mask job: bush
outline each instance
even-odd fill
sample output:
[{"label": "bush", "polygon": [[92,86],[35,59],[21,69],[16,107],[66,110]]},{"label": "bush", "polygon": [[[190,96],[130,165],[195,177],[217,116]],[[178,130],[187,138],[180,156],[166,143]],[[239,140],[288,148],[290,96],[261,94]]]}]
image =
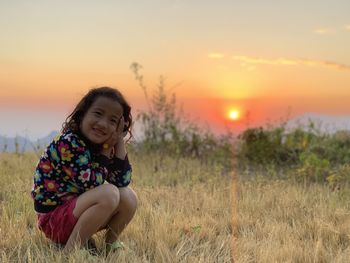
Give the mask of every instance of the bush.
[{"label": "bush", "polygon": [[238,157],[242,163],[250,165],[268,165],[272,164],[281,166],[286,165],[294,164],[297,159],[295,152],[294,145],[290,146],[284,142],[284,133],[285,131],[284,127],[279,127],[274,129],[268,130],[261,127],[255,128],[248,129],[242,133],[239,137],[241,143],[239,148]]},{"label": "bush", "polygon": [[328,183],[332,186],[342,184],[349,181],[350,177],[350,170],[348,164],[350,160],[350,131],[339,131],[334,134],[322,134],[311,121],[307,127],[298,127],[292,130],[287,131],[284,123],[277,127],[273,127],[265,128],[261,127],[248,129],[239,135],[240,143],[238,151],[238,157],[241,168],[248,168],[256,170],[261,168],[268,173],[277,174],[270,169],[283,169],[289,174],[293,174],[299,180],[306,182]]},{"label": "bush", "polygon": [[301,167],[297,169],[297,176],[303,179],[304,180],[315,182],[326,182],[326,180],[330,175],[330,162],[326,159],[323,158],[319,158],[315,153],[302,153],[300,157],[301,164],[300,165]]}]

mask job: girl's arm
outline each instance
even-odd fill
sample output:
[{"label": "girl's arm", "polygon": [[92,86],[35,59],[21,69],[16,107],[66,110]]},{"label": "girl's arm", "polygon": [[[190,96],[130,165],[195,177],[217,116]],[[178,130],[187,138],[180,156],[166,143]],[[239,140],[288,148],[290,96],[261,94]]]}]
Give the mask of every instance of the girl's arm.
[{"label": "girl's arm", "polygon": [[131,180],[132,170],[126,151],[125,143],[123,138],[119,138],[118,142],[115,144],[114,149],[114,155],[108,168],[109,172],[109,173],[106,179],[108,182],[113,184],[117,186],[118,187],[123,187],[128,186]]},{"label": "girl's arm", "polygon": [[126,156],[127,155],[126,150],[124,139],[124,137],[120,138],[118,138],[118,140],[114,147],[114,157],[124,160]]},{"label": "girl's arm", "polygon": [[130,182],[131,178],[131,173],[132,169],[127,156],[125,145],[124,138],[127,132],[123,132],[124,126],[124,119],[125,118],[121,117],[116,131],[114,133],[104,144],[101,151],[101,156],[103,156],[110,159],[108,167],[108,176],[106,177],[106,181],[119,187],[123,187],[127,186]]},{"label": "girl's arm", "polygon": [[118,124],[117,128],[112,135],[102,146],[101,154],[109,158],[116,157],[124,160],[126,155],[126,151],[125,147],[124,138],[128,132],[124,132],[124,119],[125,118],[121,117]]}]

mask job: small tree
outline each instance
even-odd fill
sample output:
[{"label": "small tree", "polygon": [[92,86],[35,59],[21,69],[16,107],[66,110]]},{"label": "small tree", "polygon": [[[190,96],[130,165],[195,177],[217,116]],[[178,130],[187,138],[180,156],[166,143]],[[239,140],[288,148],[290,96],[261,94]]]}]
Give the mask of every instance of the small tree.
[{"label": "small tree", "polygon": [[133,63],[130,67],[134,74],[136,80],[143,91],[147,105],[147,110],[139,113],[136,119],[141,121],[143,130],[143,136],[142,147],[144,151],[153,151],[160,152],[162,157],[166,155],[170,155],[178,158],[182,156],[187,157],[193,157],[212,162],[227,163],[231,163],[231,158],[233,157],[230,136],[219,138],[215,136],[208,130],[204,130],[187,118],[183,113],[182,108],[178,109],[175,92],[171,93],[165,89],[165,80],[163,76],[160,76],[158,85],[150,99],[147,88],[143,81],[144,79],[140,72],[143,67],[137,63]]},{"label": "small tree", "polygon": [[180,125],[182,124],[180,116],[177,112],[176,97],[175,93],[171,94],[170,99],[165,89],[165,80],[163,76],[160,76],[158,85],[156,90],[150,100],[147,89],[143,82],[143,76],[139,73],[142,66],[134,62],[131,66],[132,71],[134,72],[135,78],[138,82],[144,93],[148,108],[147,111],[142,111],[137,115],[137,119],[140,120],[143,126],[144,144],[152,150],[159,149],[159,146],[162,146],[162,149],[171,147],[171,143],[178,145],[180,138]]}]

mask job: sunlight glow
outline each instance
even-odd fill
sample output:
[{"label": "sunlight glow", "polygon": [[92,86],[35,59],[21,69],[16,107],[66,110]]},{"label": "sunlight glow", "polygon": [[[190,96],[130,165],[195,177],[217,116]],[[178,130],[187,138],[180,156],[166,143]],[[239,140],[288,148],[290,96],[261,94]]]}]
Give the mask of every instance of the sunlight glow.
[{"label": "sunlight glow", "polygon": [[229,113],[229,119],[234,121],[239,119],[240,115],[239,111],[237,110],[231,110]]}]

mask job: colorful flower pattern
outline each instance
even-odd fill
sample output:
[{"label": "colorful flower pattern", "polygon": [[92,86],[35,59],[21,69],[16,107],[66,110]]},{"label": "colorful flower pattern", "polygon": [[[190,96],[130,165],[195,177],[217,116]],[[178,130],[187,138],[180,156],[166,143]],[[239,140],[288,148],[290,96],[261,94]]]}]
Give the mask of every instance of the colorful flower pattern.
[{"label": "colorful flower pattern", "polygon": [[127,157],[124,161],[118,159],[122,167],[129,167],[128,171],[121,167],[111,166],[100,160],[98,155],[92,151],[86,143],[77,135],[69,131],[54,139],[41,157],[36,168],[34,175],[34,185],[31,193],[34,200],[36,211],[42,210],[46,211],[47,207],[54,207],[61,204],[68,195],[79,195],[93,188],[102,184],[106,181],[114,184],[119,187],[127,185],[130,182],[131,170]]},{"label": "colorful flower pattern", "polygon": [[57,181],[53,180],[44,179],[44,185],[46,190],[50,192],[56,192],[58,187],[59,187],[59,184],[55,182]]},{"label": "colorful flower pattern", "polygon": [[90,169],[85,170],[81,171],[79,176],[78,178],[80,181],[85,183],[86,182],[90,180],[91,173]]},{"label": "colorful flower pattern", "polygon": [[88,156],[86,155],[79,155],[78,160],[77,158],[76,163],[80,166],[86,165],[88,162]]},{"label": "colorful flower pattern", "polygon": [[44,173],[49,174],[51,172],[53,168],[50,161],[48,160],[42,160],[39,164],[40,167]]},{"label": "colorful flower pattern", "polygon": [[57,163],[60,161],[60,158],[59,158],[57,150],[54,148],[54,145],[51,145],[49,149],[52,159]]},{"label": "colorful flower pattern", "polygon": [[62,169],[66,175],[70,178],[74,178],[74,177],[76,174],[72,168],[71,167],[63,166],[62,165]]},{"label": "colorful flower pattern", "polygon": [[72,157],[74,156],[69,149],[69,145],[65,144],[64,142],[60,142],[59,146],[58,148],[61,155],[61,157],[62,161],[66,161],[70,162]]}]

